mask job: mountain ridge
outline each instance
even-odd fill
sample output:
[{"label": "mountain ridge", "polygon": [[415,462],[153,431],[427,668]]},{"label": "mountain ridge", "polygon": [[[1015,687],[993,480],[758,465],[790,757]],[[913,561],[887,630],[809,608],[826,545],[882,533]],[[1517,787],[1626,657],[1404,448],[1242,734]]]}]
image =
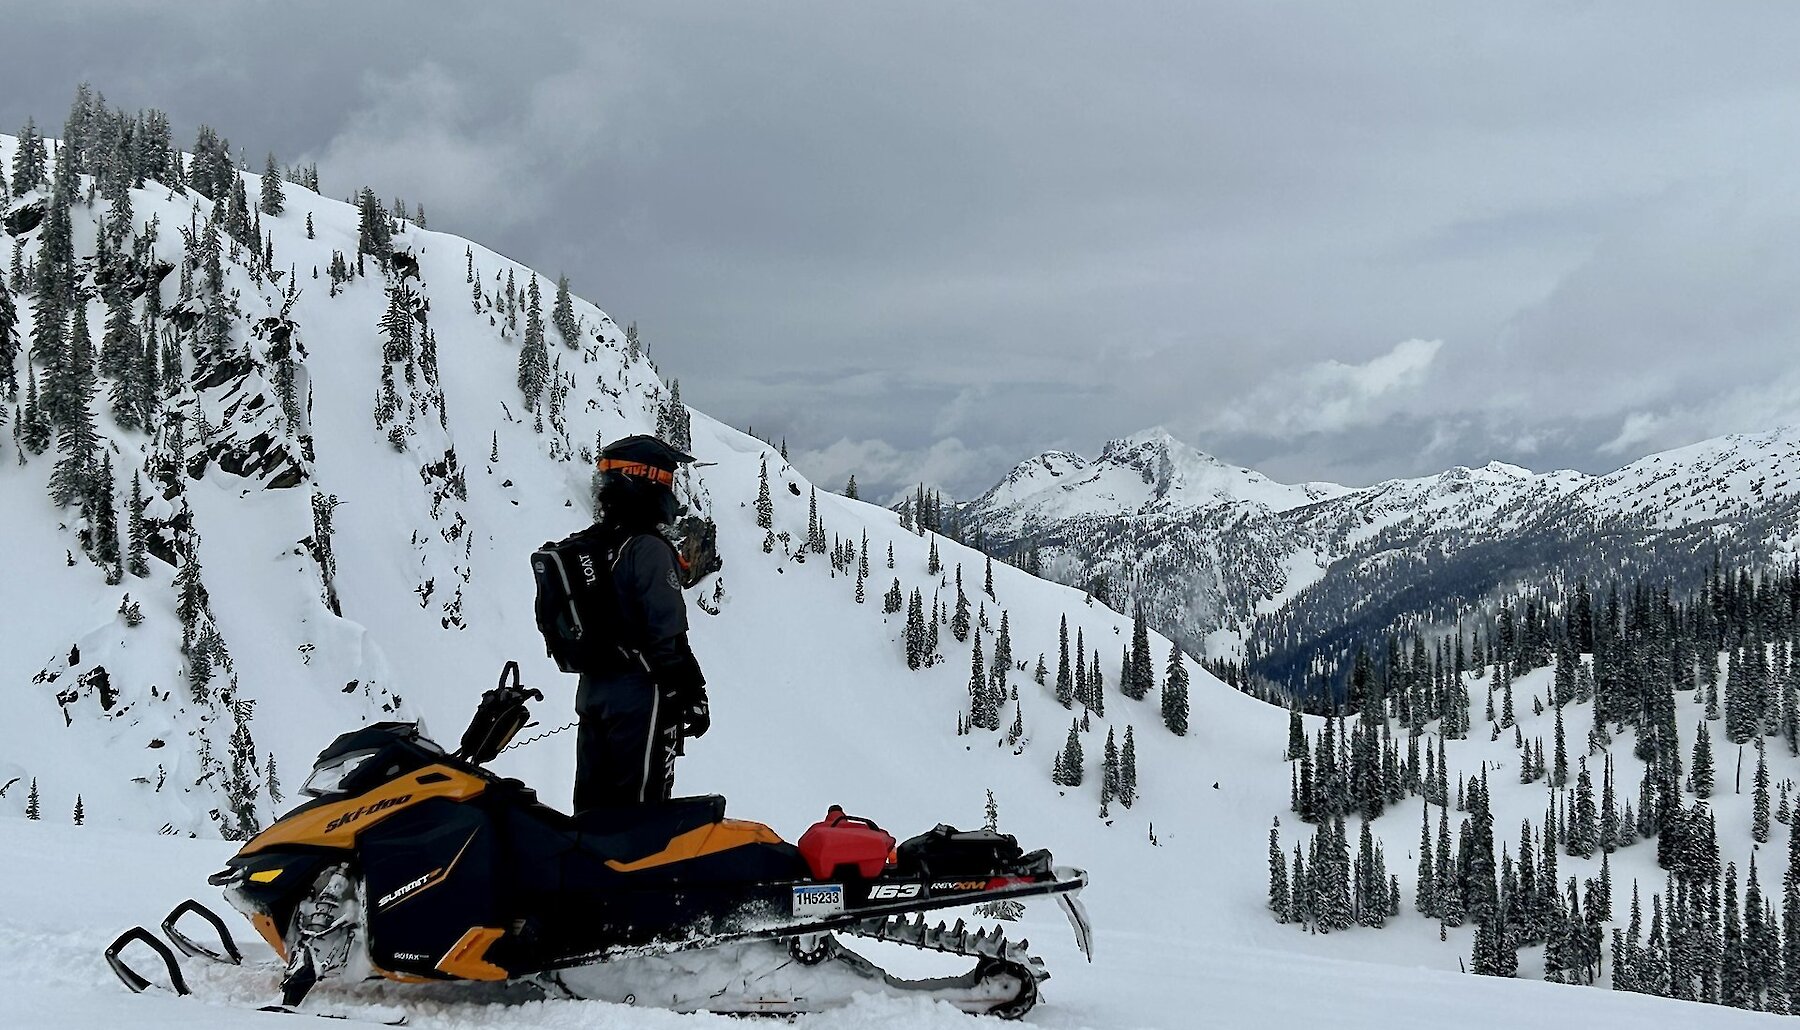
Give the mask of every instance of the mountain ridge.
[{"label": "mountain ridge", "polygon": [[[315,749],[363,721],[424,718],[449,742],[504,656],[549,693],[527,744],[493,763],[562,807],[573,766],[565,722],[572,685],[537,651],[526,554],[588,521],[592,440],[659,430],[686,439],[703,463],[680,478],[681,499],[714,526],[724,567],[688,591],[695,649],[709,676],[715,725],[677,767],[682,792],[729,791],[735,815],[757,817],[790,838],[836,803],[907,833],[942,821],[977,826],[991,797],[998,827],[1095,874],[1086,896],[1102,937],[1097,965],[1084,967],[1059,925],[1028,910],[1026,926],[1058,973],[1044,1011],[1062,1025],[1188,1025],[1197,970],[1243,1019],[1296,1021],[1346,1011],[1285,975],[1299,964],[1313,989],[1329,982],[1363,1026],[1386,1026],[1427,965],[1436,1003],[1403,1014],[1422,1025],[1459,1011],[1480,1026],[1517,1021],[1512,996],[1567,1002],[1597,1018],[1673,1019],[1668,1002],[1452,978],[1474,933],[1402,912],[1386,928],[1307,934],[1271,920],[1262,883],[1273,815],[1292,844],[1288,714],[1232,689],[1148,632],[1152,681],[1191,677],[1194,719],[1183,736],[1169,731],[1156,697],[1122,692],[1133,621],[1082,592],[996,563],[952,539],[904,529],[893,512],[821,490],[765,443],[681,405],[631,331],[577,297],[563,338],[550,299],[540,403],[531,399],[532,271],[472,242],[291,187],[285,212],[256,217],[261,246],[219,241],[198,193],[159,180],[123,191],[91,109],[78,119],[96,171],[75,170],[61,197],[73,224],[67,269],[81,317],[104,326],[121,304],[101,241],[122,202],[133,208],[129,252],[152,272],[128,301],[165,376],[148,431],[120,423],[93,384],[84,397],[111,480],[59,506],[48,487],[75,438],[33,448],[22,428],[38,376],[77,354],[95,372],[106,360],[58,339],[55,354],[11,353],[21,385],[0,450],[0,520],[11,546],[0,588],[0,682],[10,713],[0,725],[0,814],[51,821],[4,835],[8,903],[0,906],[0,1013],[97,1026],[138,1005],[172,1023],[283,1019],[95,989],[97,952],[122,922],[153,919],[215,867],[248,824],[288,805]],[[1204,542],[1256,514],[1253,503],[1219,504],[1217,526],[1196,524],[1166,500],[1177,482],[1208,482],[1205,462],[1170,454],[1167,473],[1143,440],[1121,451],[1120,481],[1148,500],[1130,544]],[[416,1008],[419,1024],[449,1030],[478,1022],[686,1026],[690,1019],[568,1003],[482,1008],[379,983],[347,989]],[[1457,780],[1518,762],[1498,730],[1448,742]],[[878,600],[889,584],[929,605],[934,646],[912,670],[904,617]],[[1550,669],[1519,676],[1519,724],[1536,738],[1554,733]],[[1404,855],[1416,831],[1408,813],[1372,822],[1400,886],[1417,886]],[[946,1025],[945,1013],[866,1006],[816,1026]],[[1114,733],[1136,752],[1143,786],[1130,806],[1105,790]],[[972,702],[997,669],[1017,732],[970,727]],[[1099,697],[1091,706],[1060,698],[1051,677],[1064,639]],[[1497,826],[1542,812],[1542,787],[1496,780]],[[255,178],[238,169],[212,187],[226,223]],[[57,260],[42,220],[10,236],[33,262]],[[1320,534],[1366,530],[1357,511],[1307,509]],[[1240,553],[1296,581],[1293,554],[1272,546]],[[1629,862],[1649,882],[1655,849],[1641,844],[1614,857],[1621,884]],[[1720,824],[1742,844],[1751,818],[1742,798]],[[33,338],[40,297],[29,287],[20,331]],[[259,954],[243,979],[277,978],[275,959]],[[1050,780],[1080,742],[1077,782]],[[982,668],[1007,626],[1013,659]],[[132,524],[141,521],[148,558],[133,570]],[[105,554],[107,521],[117,522],[123,560]],[[1295,715],[1303,734],[1327,732],[1327,719]],[[50,206],[48,188],[31,187],[18,204]],[[254,1004],[260,987],[242,985],[224,1000]],[[1727,1026],[1738,1014],[1713,1007],[1697,1018]],[[17,139],[0,136],[0,159],[16,156]]]},{"label": "mountain ridge", "polygon": [[[1047,576],[1085,587],[1104,577],[1115,601],[1127,607],[1143,600],[1155,625],[1200,656],[1240,660],[1270,651],[1266,620],[1335,577],[1350,577],[1357,563],[1399,549],[1453,553],[1479,542],[1520,541],[1522,552],[1572,536],[1640,534],[1639,550],[1649,553],[1661,537],[1680,537],[1701,526],[1716,525],[1726,556],[1773,560],[1792,551],[1800,535],[1781,520],[1800,500],[1800,425],[1785,423],[1769,430],[1724,435],[1641,457],[1605,474],[1562,469],[1542,473],[1501,461],[1352,488],[1333,484],[1280,484],[1254,470],[1226,464],[1157,427],[1108,442],[1095,460],[1056,450],[1020,462],[997,486],[958,508],[961,532],[999,555],[1034,549]],[[1495,581],[1464,601],[1472,605],[1505,586]],[[1502,580],[1528,576],[1542,566],[1522,564]],[[1291,683],[1291,664],[1264,672]],[[1392,629],[1391,621],[1362,627],[1370,636]],[[1697,566],[1685,558],[1672,573],[1689,576]],[[1773,526],[1773,532],[1737,532],[1752,524]]]}]

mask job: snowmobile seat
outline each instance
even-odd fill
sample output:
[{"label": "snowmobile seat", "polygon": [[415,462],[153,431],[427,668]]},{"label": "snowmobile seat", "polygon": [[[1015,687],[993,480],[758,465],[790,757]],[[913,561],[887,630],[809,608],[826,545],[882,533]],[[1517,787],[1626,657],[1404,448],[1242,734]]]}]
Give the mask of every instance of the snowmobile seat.
[{"label": "snowmobile seat", "polygon": [[678,835],[723,821],[727,799],[720,795],[703,795],[647,804],[585,810],[575,817],[581,845],[613,860],[629,862],[662,850]]}]

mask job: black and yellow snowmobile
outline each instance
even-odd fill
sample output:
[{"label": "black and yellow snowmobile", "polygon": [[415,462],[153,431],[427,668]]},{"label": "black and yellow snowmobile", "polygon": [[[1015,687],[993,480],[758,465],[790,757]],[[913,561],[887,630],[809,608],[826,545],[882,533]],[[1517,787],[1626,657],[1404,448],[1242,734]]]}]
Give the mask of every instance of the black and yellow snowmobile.
[{"label": "black and yellow snowmobile", "polygon": [[[282,1006],[292,1010],[322,978],[430,981],[531,979],[550,996],[596,998],[689,1011],[796,1013],[841,1006],[857,993],[882,992],[938,998],[966,1011],[1016,1017],[1033,1007],[1046,972],[1041,961],[999,932],[925,922],[924,911],[1039,896],[1056,896],[1091,959],[1091,933],[1078,899],[1086,873],[1053,864],[1047,851],[1023,852],[1009,835],[940,827],[900,844],[878,827],[835,810],[793,845],[761,823],[726,818],[724,797],[692,797],[571,817],[540,803],[531,788],[483,769],[525,722],[526,691],[510,663],[456,753],[448,753],[411,723],[379,723],[338,736],[319,756],[303,791],[311,798],[252,839],[211,879],[283,960]],[[895,978],[839,943],[840,934],[973,957],[976,966],[963,976],[912,982]],[[239,954],[222,920],[195,901],[186,901],[162,925],[169,942],[189,956],[236,962]],[[106,958],[127,986],[140,991],[151,982],[124,962],[119,950],[137,941],[156,949],[176,990],[186,992],[174,955],[140,926],[117,939]],[[222,943],[200,945],[178,927],[189,914],[208,920]]]}]

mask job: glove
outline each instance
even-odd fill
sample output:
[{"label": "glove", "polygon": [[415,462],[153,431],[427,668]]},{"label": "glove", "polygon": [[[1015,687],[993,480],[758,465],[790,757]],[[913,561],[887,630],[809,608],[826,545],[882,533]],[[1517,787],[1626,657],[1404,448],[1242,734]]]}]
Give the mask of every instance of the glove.
[{"label": "glove", "polygon": [[683,732],[686,737],[699,738],[705,735],[711,724],[708,698],[703,685],[699,685],[692,688],[685,699],[681,714]]},{"label": "glove", "polygon": [[685,737],[697,738],[704,735],[711,723],[704,676],[692,654],[684,648],[683,652],[675,661],[655,670],[654,676],[665,703],[676,716]]}]

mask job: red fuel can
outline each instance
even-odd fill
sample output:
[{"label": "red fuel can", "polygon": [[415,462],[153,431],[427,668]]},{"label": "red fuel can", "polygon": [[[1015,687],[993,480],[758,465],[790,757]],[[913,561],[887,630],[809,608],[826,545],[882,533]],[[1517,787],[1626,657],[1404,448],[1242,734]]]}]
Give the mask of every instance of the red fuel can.
[{"label": "red fuel can", "polygon": [[798,846],[814,877],[821,880],[851,878],[873,879],[880,876],[893,857],[896,842],[893,836],[868,819],[846,815],[841,807],[833,805],[823,820],[813,825],[800,837]]}]

